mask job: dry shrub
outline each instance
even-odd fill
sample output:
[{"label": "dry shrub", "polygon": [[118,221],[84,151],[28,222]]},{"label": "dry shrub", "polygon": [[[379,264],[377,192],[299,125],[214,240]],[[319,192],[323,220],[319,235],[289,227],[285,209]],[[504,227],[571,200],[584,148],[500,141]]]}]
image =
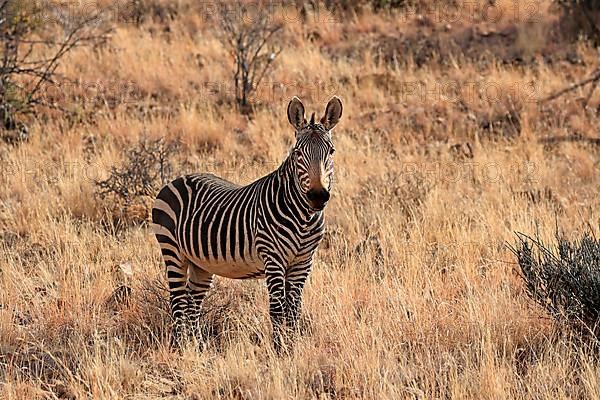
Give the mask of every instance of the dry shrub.
[{"label": "dry shrub", "polygon": [[258,4],[256,15],[247,15],[253,8],[247,11],[242,3],[234,3],[232,8],[224,3],[220,5],[221,25],[222,31],[220,37],[223,44],[228,50],[234,61],[235,69],[233,76],[236,100],[241,112],[247,115],[251,110],[251,99],[282,49],[279,43],[279,35],[283,27],[281,24],[273,21],[265,4]]},{"label": "dry shrub", "polygon": [[528,295],[541,306],[562,326],[566,326],[576,333],[589,337],[598,338],[600,330],[600,241],[586,232],[582,238],[571,242],[557,235],[558,248],[553,248],[545,244],[538,238],[531,238],[519,232],[517,245],[511,248],[517,257]]},{"label": "dry shrub", "polygon": [[41,106],[56,108],[56,104],[48,104],[45,100],[44,93],[62,77],[57,70],[62,59],[75,48],[86,44],[95,46],[105,41],[111,29],[105,22],[105,17],[102,12],[86,13],[77,13],[65,6],[51,2],[0,0],[0,127],[2,141],[17,142],[28,138],[27,118],[35,115]]},{"label": "dry shrub", "polygon": [[179,147],[177,142],[160,139],[152,140],[142,139],[132,148],[127,151],[125,164],[120,168],[112,167],[109,178],[96,182],[97,192],[104,200],[110,200],[113,221],[116,226],[138,224],[147,220],[153,198],[161,187],[174,177],[174,165],[172,161]]},{"label": "dry shrub", "polygon": [[592,40],[596,46],[600,43],[600,3],[596,0],[555,0],[555,2],[563,12],[561,23],[564,32],[570,33],[573,37],[577,38],[582,35]]}]

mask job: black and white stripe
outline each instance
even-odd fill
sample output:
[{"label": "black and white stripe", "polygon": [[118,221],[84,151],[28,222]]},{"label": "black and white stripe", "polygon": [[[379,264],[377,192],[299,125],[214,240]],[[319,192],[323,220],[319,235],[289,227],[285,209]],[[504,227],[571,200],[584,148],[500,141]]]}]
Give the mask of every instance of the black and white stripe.
[{"label": "black and white stripe", "polygon": [[288,118],[296,130],[296,142],[290,154],[278,169],[246,186],[237,185],[210,174],[196,174],[178,178],[162,188],[155,201],[152,213],[153,229],[160,246],[167,273],[170,294],[171,312],[175,325],[173,337],[176,341],[188,328],[197,329],[200,307],[215,275],[236,279],[266,278],[276,349],[281,349],[281,330],[286,326],[294,329],[300,312],[302,290],[311,268],[314,254],[323,236],[324,226],[323,210],[329,198],[333,177],[333,145],[330,132],[341,116],[343,106],[336,96],[328,103],[325,114],[319,123],[314,121],[314,114],[308,124],[304,117],[304,108],[298,98],[294,97],[288,107]]}]

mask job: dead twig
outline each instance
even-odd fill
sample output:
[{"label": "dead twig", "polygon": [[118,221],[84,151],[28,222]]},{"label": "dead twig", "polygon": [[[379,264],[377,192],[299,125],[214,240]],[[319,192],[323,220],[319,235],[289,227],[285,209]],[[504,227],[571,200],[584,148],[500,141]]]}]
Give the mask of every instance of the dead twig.
[{"label": "dead twig", "polygon": [[276,36],[280,33],[283,27],[280,23],[274,22],[268,12],[268,4],[259,4],[255,18],[248,18],[243,3],[233,3],[233,11],[230,5],[220,4],[221,22],[221,41],[227,48],[235,63],[235,69],[233,76],[236,100],[242,112],[247,112],[251,106],[251,97],[258,89],[261,82],[282,50],[281,46],[277,44]]},{"label": "dead twig", "polygon": [[[538,103],[544,103],[555,99],[565,94],[587,85],[588,84],[594,82],[593,90],[599,82],[600,78],[600,69],[597,69],[592,76],[586,79],[568,86],[549,96],[545,98],[538,101]],[[592,92],[590,92],[587,98],[591,97]],[[587,100],[585,104],[587,106]]]},{"label": "dead twig", "polygon": [[[0,130],[12,131],[19,130],[26,132],[26,125],[20,120],[23,116],[36,114],[38,105],[65,111],[60,106],[48,101],[45,89],[58,85],[59,80],[68,80],[57,71],[65,55],[78,46],[99,44],[105,41],[112,29],[106,22],[105,15],[100,11],[86,15],[83,10],[79,13],[66,15],[60,5],[45,4],[39,9],[31,9],[19,1],[9,0],[0,0]],[[36,23],[40,12],[57,16],[55,22],[42,25]]]}]

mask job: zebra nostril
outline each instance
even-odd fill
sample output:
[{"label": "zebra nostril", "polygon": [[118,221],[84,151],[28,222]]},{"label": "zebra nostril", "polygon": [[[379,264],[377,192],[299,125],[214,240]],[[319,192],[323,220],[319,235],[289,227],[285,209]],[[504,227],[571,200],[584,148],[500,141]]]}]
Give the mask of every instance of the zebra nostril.
[{"label": "zebra nostril", "polygon": [[307,196],[310,201],[316,202],[325,203],[329,200],[330,196],[330,194],[326,189],[316,190],[312,189],[308,191]]}]

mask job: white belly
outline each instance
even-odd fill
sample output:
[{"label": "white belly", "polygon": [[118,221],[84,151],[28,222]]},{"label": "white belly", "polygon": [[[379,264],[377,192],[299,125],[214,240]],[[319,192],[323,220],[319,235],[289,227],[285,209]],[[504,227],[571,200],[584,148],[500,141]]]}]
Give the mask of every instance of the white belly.
[{"label": "white belly", "polygon": [[206,271],[219,276],[235,279],[254,278],[264,278],[264,265],[259,259],[248,256],[243,260],[227,260],[227,261],[199,259],[193,259],[194,263]]}]

